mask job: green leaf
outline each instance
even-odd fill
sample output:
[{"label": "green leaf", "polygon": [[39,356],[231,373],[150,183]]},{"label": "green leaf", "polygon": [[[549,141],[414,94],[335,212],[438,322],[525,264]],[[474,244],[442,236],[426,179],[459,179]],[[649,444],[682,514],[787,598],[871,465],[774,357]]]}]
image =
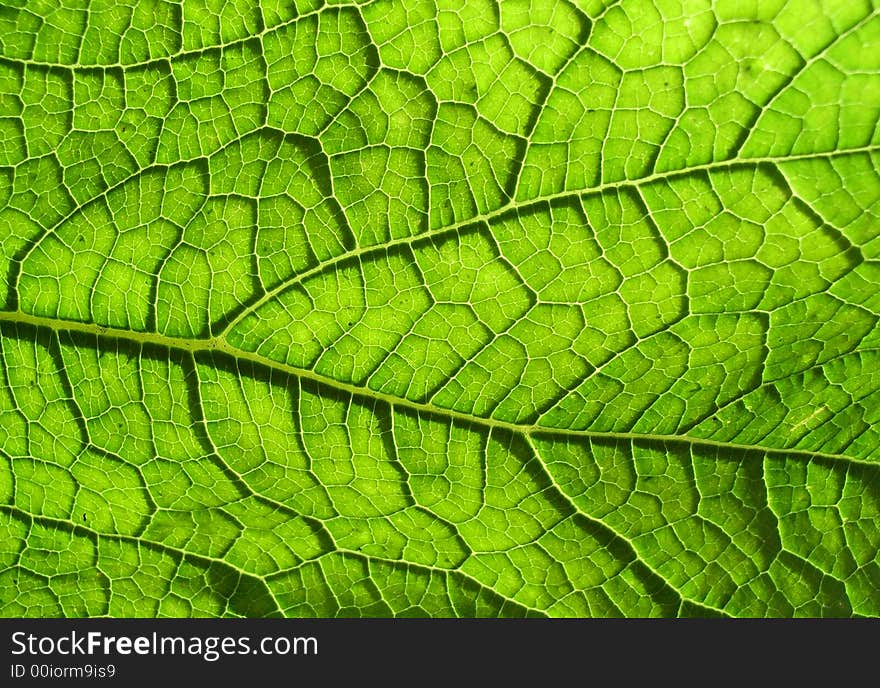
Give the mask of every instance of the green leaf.
[{"label": "green leaf", "polygon": [[438,0],[374,0],[365,4],[316,2],[37,0],[0,7],[0,614],[5,616],[384,615],[474,616],[879,615],[880,599],[880,6],[876,0]]}]

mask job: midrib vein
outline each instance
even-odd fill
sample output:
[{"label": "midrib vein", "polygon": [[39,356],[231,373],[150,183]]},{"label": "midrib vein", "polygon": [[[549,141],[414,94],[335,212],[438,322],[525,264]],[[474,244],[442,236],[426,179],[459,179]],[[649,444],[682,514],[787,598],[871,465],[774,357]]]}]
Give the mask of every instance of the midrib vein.
[{"label": "midrib vein", "polygon": [[58,333],[73,332],[127,342],[136,346],[152,345],[172,351],[209,355],[217,353],[289,376],[312,381],[319,385],[346,393],[356,398],[383,402],[394,408],[447,418],[462,423],[534,437],[547,436],[587,439],[686,445],[711,449],[802,457],[806,459],[820,459],[879,467],[878,463],[846,455],[792,448],[791,449],[720,441],[686,435],[665,435],[631,432],[607,432],[569,429],[517,423],[479,416],[423,402],[417,402],[338,380],[313,371],[273,360],[259,354],[234,347],[221,337],[194,339],[147,332],[135,332],[121,328],[35,315],[19,311],[0,310],[0,322],[29,326]]}]

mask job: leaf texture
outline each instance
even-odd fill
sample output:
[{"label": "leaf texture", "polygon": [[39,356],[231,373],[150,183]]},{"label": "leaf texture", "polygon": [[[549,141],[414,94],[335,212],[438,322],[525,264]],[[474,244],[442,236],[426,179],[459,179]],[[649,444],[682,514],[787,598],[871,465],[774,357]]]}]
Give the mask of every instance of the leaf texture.
[{"label": "leaf texture", "polygon": [[366,3],[190,0],[38,0],[0,5],[0,612],[8,616],[677,616],[877,616],[880,606],[880,7],[877,0],[377,0]]}]

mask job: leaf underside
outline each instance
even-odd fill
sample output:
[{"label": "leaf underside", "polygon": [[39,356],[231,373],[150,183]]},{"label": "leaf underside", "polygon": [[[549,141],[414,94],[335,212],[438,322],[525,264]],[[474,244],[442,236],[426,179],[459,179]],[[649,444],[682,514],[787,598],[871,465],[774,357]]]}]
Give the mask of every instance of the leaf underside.
[{"label": "leaf underside", "polygon": [[14,0],[0,5],[0,610],[3,616],[875,616],[880,614],[880,5],[878,0],[376,0],[369,2],[203,0]]}]

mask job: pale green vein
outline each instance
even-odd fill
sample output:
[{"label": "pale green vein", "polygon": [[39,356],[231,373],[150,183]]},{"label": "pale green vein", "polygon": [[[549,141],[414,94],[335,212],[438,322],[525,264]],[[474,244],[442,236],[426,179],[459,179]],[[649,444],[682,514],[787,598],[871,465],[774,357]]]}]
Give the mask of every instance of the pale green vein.
[{"label": "pale green vein", "polygon": [[322,386],[338,390],[354,397],[381,401],[395,408],[406,409],[416,413],[445,417],[453,421],[488,428],[496,428],[523,435],[542,435],[562,438],[610,440],[695,446],[724,451],[792,456],[810,460],[817,459],[878,467],[876,462],[839,454],[808,450],[719,441],[687,435],[665,435],[631,432],[603,432],[514,423],[492,418],[486,418],[429,403],[417,402],[337,380],[308,369],[292,366],[234,347],[221,338],[191,339],[146,332],[137,333],[124,329],[32,315],[18,311],[0,311],[0,321],[16,325],[26,325],[57,332],[76,332],[100,338],[104,337],[128,342],[135,346],[154,345],[168,350],[189,352],[195,355],[223,354],[233,359],[291,376],[312,381]]},{"label": "pale green vein", "polygon": [[759,158],[737,159],[712,162],[677,170],[654,173],[638,179],[604,182],[594,187],[578,190],[570,190],[539,196],[527,201],[510,201],[497,209],[462,220],[458,222],[414,235],[402,237],[381,244],[361,247],[342,253],[288,278],[269,290],[226,323],[222,329],[212,333],[218,337],[229,331],[261,307],[291,287],[346,261],[360,259],[401,247],[464,231],[482,224],[490,225],[496,219],[511,212],[524,211],[545,204],[577,197],[601,194],[610,190],[637,187],[641,185],[675,178],[701,172],[710,172],[742,165],[778,164],[791,161],[828,158],[849,155],[868,154],[880,151],[880,144],[845,150],[787,156],[783,158]]},{"label": "pale green vein", "polygon": [[[166,553],[180,561],[188,561],[204,566],[217,565],[225,569],[231,570],[242,577],[266,583],[295,571],[307,564],[319,561],[330,553],[323,553],[313,559],[304,560],[295,566],[287,569],[281,569],[262,575],[246,571],[220,558],[170,545],[166,543],[137,536],[96,530],[69,520],[30,513],[16,506],[0,503],[0,511],[24,522],[38,523],[60,529],[80,537],[118,541]],[[344,548],[335,548],[332,553],[340,554],[360,559],[367,562],[374,561],[396,566],[401,566],[444,576],[460,576],[508,604],[530,612],[546,615],[546,611],[536,608],[530,607],[500,593],[466,572],[457,569],[445,569],[429,565],[365,554]],[[284,610],[278,602],[270,586],[266,586],[279,614],[284,614]]]}]

